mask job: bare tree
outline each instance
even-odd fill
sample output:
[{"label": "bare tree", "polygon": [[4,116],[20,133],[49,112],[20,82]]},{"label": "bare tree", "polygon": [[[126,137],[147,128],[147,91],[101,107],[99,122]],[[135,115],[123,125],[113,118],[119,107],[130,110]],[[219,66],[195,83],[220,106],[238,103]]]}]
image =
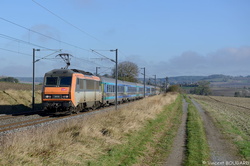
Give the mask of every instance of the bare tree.
[{"label": "bare tree", "polygon": [[[132,82],[137,82],[137,78],[139,71],[138,67],[135,63],[127,61],[125,61],[118,64],[118,79],[120,80]],[[112,75],[114,79],[115,77],[115,66],[112,70]]]}]

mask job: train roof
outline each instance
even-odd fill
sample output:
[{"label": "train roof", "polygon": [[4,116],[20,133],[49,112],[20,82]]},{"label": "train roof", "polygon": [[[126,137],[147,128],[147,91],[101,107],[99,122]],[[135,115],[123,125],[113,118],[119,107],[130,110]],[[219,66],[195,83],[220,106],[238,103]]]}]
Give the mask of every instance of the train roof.
[{"label": "train roof", "polygon": [[92,73],[77,69],[54,69],[50,71],[46,73],[45,72],[45,76],[49,76],[47,75],[54,76],[59,76],[63,75],[66,76],[70,76],[74,73],[79,73],[90,76],[94,76],[93,75]]},{"label": "train roof", "polygon": [[[86,76],[95,76],[92,73],[77,69],[54,69],[50,71],[46,73],[45,72],[45,76],[53,76],[51,77],[56,76],[54,77],[59,76],[68,76],[68,77],[72,76],[72,74],[76,73],[80,73],[85,75]],[[137,83],[125,81],[118,80],[118,84],[122,84],[138,86],[143,86],[143,84],[139,83]],[[113,78],[103,77],[99,77],[103,83],[104,82],[115,83],[115,79]],[[150,85],[146,85],[146,87],[155,87],[151,85]]]},{"label": "train roof", "polygon": [[[115,79],[113,78],[104,77],[100,77],[103,82],[115,83]],[[136,85],[137,83],[130,82],[118,80],[118,84],[123,84],[132,85]]]},{"label": "train roof", "polygon": [[[144,84],[140,83],[131,82],[118,80],[118,84],[132,85],[135,86],[144,86]],[[113,78],[104,77],[100,77],[102,82],[115,83],[115,79]],[[154,88],[154,86],[150,85],[146,85],[146,87],[150,87]]]}]

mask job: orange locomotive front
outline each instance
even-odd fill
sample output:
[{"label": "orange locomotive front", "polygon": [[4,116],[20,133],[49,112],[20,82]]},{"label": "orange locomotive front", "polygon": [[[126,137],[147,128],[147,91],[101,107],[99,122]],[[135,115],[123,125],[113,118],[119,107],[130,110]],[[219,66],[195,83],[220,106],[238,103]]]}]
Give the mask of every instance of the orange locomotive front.
[{"label": "orange locomotive front", "polygon": [[[99,87],[100,82],[100,78],[95,76],[88,75],[84,75],[85,72],[74,69],[55,69],[45,74],[44,79],[44,83],[42,95],[42,99],[44,110],[50,112],[61,112],[76,113],[86,108],[91,108],[100,105],[101,101],[101,87]],[[89,85],[95,85],[93,86],[87,86]]]},{"label": "orange locomotive front", "polygon": [[42,99],[44,110],[49,111],[61,112],[62,111],[71,111],[71,109],[75,107],[74,102],[73,94],[74,90],[74,86],[72,86],[72,82],[74,82],[73,77],[72,77],[74,73],[70,72],[66,69],[60,69],[56,70],[53,70],[45,74],[44,81],[44,83],[42,95]]}]

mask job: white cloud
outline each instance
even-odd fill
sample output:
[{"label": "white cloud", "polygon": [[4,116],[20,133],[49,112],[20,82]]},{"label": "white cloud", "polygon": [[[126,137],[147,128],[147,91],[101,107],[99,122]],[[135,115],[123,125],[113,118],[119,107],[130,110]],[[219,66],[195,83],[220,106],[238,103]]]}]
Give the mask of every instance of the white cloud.
[{"label": "white cloud", "polygon": [[220,49],[212,53],[206,55],[202,55],[196,52],[191,51],[185,52],[180,55],[173,58],[168,61],[163,61],[159,62],[152,67],[147,66],[151,69],[151,73],[157,73],[161,77],[169,76],[192,75],[209,75],[214,74],[237,75],[250,75],[250,47],[240,47],[238,48],[228,48]]}]

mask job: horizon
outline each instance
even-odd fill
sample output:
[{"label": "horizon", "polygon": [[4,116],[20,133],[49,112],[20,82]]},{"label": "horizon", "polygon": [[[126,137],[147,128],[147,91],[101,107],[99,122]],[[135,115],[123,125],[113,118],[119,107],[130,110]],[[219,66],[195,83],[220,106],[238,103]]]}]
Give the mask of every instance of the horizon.
[{"label": "horizon", "polygon": [[[210,75],[188,75],[172,76],[171,76],[167,78],[182,77],[206,77],[215,76],[219,76],[234,77],[250,77],[250,73],[249,75],[242,76],[244,75],[234,75],[236,76],[232,75],[216,74],[212,74]],[[18,77],[12,77],[14,78],[33,78],[30,76],[16,76]],[[160,79],[164,79],[167,77],[156,77],[156,78]],[[5,77],[11,77],[13,76],[2,76],[4,75],[0,76],[0,78]],[[34,77],[37,78],[44,78],[44,76],[40,76],[38,77]],[[152,79],[152,77],[146,77],[146,79]],[[143,79],[143,77],[142,77],[138,77],[136,78]],[[103,76],[102,74],[101,76]]]}]

